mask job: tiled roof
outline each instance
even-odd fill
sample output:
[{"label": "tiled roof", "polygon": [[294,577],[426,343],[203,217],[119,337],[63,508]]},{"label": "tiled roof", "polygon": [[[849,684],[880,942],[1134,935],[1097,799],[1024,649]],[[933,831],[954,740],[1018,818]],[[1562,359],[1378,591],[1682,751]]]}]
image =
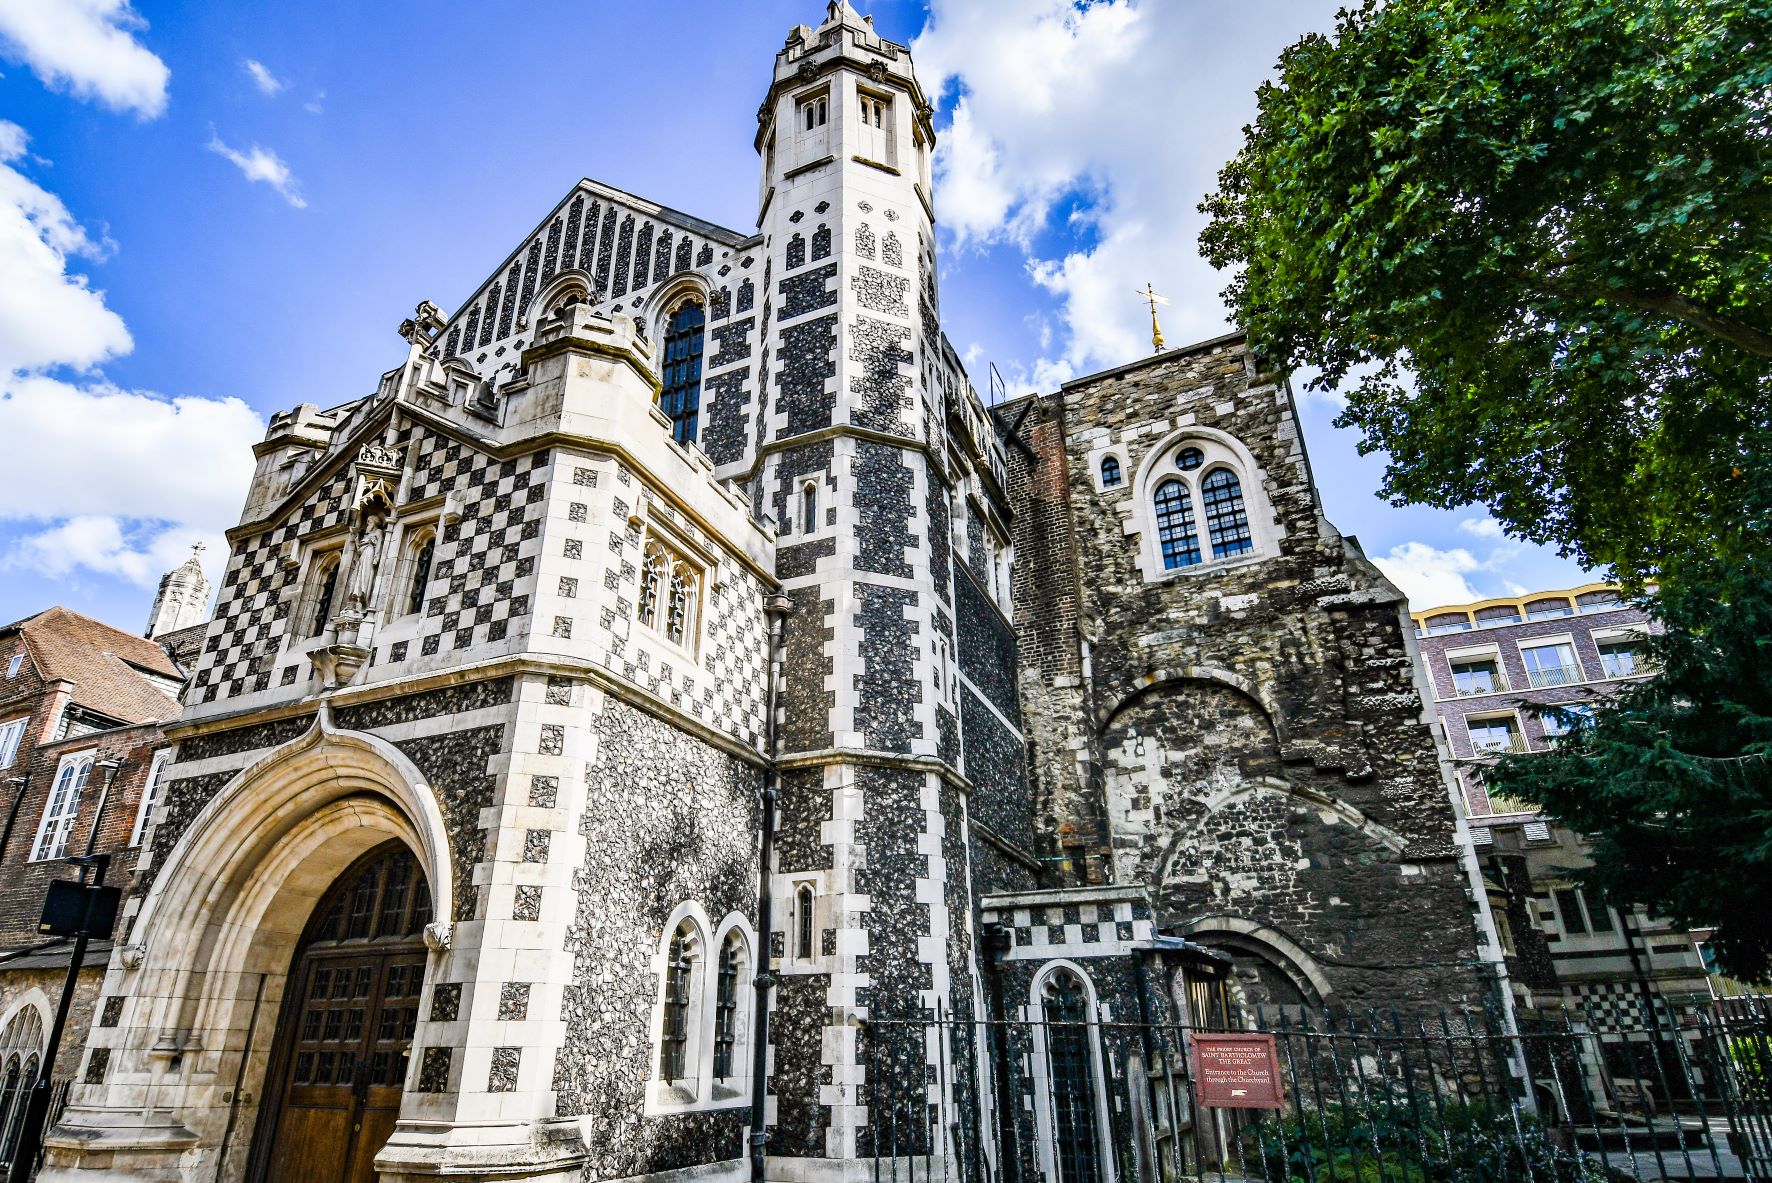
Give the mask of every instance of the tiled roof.
[{"label": "tiled roof", "polygon": [[0,635],[15,632],[21,634],[34,667],[45,681],[64,680],[73,683],[72,700],[83,707],[129,723],[174,719],[180,711],[178,702],[138,670],[179,682],[183,675],[160,645],[143,637],[124,632],[58,605],[0,629]]}]

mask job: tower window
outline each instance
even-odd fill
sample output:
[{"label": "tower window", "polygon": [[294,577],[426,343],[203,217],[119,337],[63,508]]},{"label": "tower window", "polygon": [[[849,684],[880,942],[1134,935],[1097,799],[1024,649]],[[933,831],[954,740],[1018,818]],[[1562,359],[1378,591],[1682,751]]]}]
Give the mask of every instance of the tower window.
[{"label": "tower window", "polygon": [[817,490],[815,482],[808,482],[802,487],[800,513],[802,534],[814,532],[817,525]]},{"label": "tower window", "polygon": [[686,648],[693,646],[699,602],[699,569],[657,539],[650,537],[645,545],[636,615],[641,623],[664,635],[669,641]]},{"label": "tower window", "polygon": [[672,421],[673,437],[681,444],[693,443],[697,438],[705,317],[701,304],[690,299],[679,306],[669,317],[663,347],[661,381],[660,408]]},{"label": "tower window", "polygon": [[1200,468],[1204,462],[1204,455],[1201,449],[1194,447],[1188,447],[1182,449],[1177,455],[1177,467],[1184,471],[1191,471]]},{"label": "tower window", "polygon": [[1159,544],[1165,569],[1175,569],[1199,564],[1202,560],[1191,498],[1184,482],[1171,478],[1161,483],[1155,491],[1154,504]]},{"label": "tower window", "polygon": [[1220,558],[1253,551],[1253,541],[1243,496],[1237,476],[1227,468],[1217,468],[1208,474],[1200,486],[1213,557]]},{"label": "tower window", "polygon": [[889,97],[860,91],[860,120],[859,149],[864,158],[888,164],[894,163],[892,127],[892,105]]},{"label": "tower window", "polygon": [[1120,461],[1117,457],[1110,455],[1102,459],[1100,466],[1101,483],[1104,488],[1110,488],[1117,487],[1121,484],[1122,476]]},{"label": "tower window", "polygon": [[802,99],[799,104],[799,125],[803,131],[809,132],[826,125],[828,121],[828,94],[822,93]]},{"label": "tower window", "polygon": [[308,636],[318,636],[324,633],[332,616],[337,587],[337,582],[340,563],[337,554],[322,558],[315,578],[313,608],[309,620]]},{"label": "tower window", "polygon": [[809,961],[814,955],[814,893],[812,885],[803,883],[795,891],[795,958]]}]

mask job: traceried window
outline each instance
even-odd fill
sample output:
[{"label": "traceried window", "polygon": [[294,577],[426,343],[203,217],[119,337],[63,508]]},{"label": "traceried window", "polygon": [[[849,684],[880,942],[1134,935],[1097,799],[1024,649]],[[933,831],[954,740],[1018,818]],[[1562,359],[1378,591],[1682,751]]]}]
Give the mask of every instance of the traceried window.
[{"label": "traceried window", "polygon": [[828,123],[828,94],[822,93],[801,99],[798,108],[797,126],[804,132],[812,132]]},{"label": "traceried window", "polygon": [[739,977],[743,959],[742,940],[736,931],[727,937],[720,951],[716,988],[712,1074],[717,1079],[726,1079],[735,1075],[735,1053],[737,1041],[739,1002]]},{"label": "traceried window", "polygon": [[692,648],[698,621],[700,570],[685,558],[656,538],[648,538],[644,550],[636,615],[640,622],[679,646]]},{"label": "traceried window", "polygon": [[1192,471],[1201,467],[1204,462],[1204,453],[1198,447],[1188,447],[1180,450],[1176,458],[1176,466],[1183,471]]},{"label": "traceried window", "polygon": [[1105,488],[1118,487],[1122,481],[1122,473],[1120,461],[1117,457],[1110,455],[1103,458],[1100,467],[1101,484]]},{"label": "traceried window", "polygon": [[672,422],[673,437],[683,445],[697,440],[704,341],[705,312],[699,302],[690,299],[677,307],[668,318],[662,353],[660,408]]},{"label": "traceried window", "polygon": [[682,1080],[687,1075],[690,1013],[694,965],[693,951],[694,931],[685,923],[675,931],[667,951],[659,1071],[660,1077],[668,1082]]},{"label": "traceried window", "polygon": [[1254,545],[1240,483],[1236,475],[1227,468],[1217,468],[1210,472],[1200,484],[1213,558],[1222,558],[1250,552]]},{"label": "traceried window", "polygon": [[31,856],[32,862],[65,858],[79,810],[81,796],[90,779],[96,753],[89,751],[64,757],[59,766],[42,819]]},{"label": "traceried window", "polygon": [[1156,489],[1154,503],[1159,542],[1164,568],[1173,569],[1200,564],[1202,560],[1191,498],[1184,482],[1172,478],[1161,483]]}]

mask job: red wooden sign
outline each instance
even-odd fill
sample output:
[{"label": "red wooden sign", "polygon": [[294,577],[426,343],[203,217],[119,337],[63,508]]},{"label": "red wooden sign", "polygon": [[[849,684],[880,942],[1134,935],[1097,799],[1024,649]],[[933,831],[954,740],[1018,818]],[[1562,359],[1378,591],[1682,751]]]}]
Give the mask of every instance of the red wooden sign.
[{"label": "red wooden sign", "polygon": [[1279,1109],[1284,1107],[1282,1080],[1274,1035],[1262,1033],[1238,1033],[1234,1034],[1195,1034],[1191,1039],[1193,1071],[1197,1103],[1203,1107]]}]

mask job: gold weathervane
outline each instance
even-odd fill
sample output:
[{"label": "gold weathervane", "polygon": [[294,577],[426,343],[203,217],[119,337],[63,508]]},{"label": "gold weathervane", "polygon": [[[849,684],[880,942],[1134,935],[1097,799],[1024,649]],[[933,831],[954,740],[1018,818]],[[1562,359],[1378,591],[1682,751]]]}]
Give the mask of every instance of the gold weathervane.
[{"label": "gold weathervane", "polygon": [[1148,281],[1145,289],[1135,289],[1136,293],[1149,304],[1151,315],[1152,341],[1154,352],[1161,352],[1164,346],[1164,340],[1158,320],[1157,309],[1159,305],[1167,306],[1169,302],[1167,298],[1155,292],[1154,287]]}]

